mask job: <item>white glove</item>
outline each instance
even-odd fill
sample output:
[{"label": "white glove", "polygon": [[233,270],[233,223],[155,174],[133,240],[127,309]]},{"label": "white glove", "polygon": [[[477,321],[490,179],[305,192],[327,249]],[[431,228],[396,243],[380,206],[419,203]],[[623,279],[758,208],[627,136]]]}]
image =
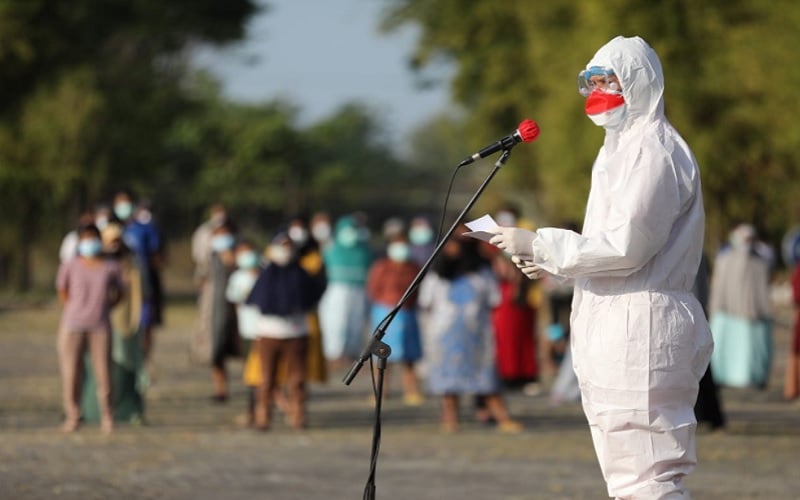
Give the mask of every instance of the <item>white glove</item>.
[{"label": "white glove", "polygon": [[541,278],[541,272],[542,272],[541,268],[529,261],[525,261],[526,266],[518,266],[519,268],[525,276],[532,280]]},{"label": "white glove", "polygon": [[523,274],[530,279],[540,279],[542,269],[531,261],[521,259],[515,256],[512,256],[512,261]]},{"label": "white glove", "polygon": [[503,227],[499,226],[488,231],[495,235],[488,242],[492,244],[512,255],[528,260],[532,260],[533,256],[533,252],[532,243],[536,236],[536,233],[524,229],[512,227]]}]

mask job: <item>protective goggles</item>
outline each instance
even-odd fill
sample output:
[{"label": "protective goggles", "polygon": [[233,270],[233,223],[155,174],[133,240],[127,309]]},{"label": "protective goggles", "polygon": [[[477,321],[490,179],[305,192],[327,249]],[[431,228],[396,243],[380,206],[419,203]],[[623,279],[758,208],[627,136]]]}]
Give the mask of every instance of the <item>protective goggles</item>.
[{"label": "protective goggles", "polygon": [[621,93],[620,85],[617,81],[613,70],[598,66],[593,66],[580,72],[577,79],[578,92],[586,98],[595,90],[602,90],[609,93]]}]

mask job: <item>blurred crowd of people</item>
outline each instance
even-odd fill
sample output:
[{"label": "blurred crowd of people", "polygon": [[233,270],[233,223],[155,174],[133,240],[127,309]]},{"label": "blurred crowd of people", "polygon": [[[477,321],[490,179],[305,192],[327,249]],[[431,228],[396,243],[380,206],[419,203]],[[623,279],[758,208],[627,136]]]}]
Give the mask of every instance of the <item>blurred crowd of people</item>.
[{"label": "blurred crowd of people", "polygon": [[[306,425],[307,382],[326,382],[328,372],[346,368],[358,356],[368,338],[392,311],[434,251],[437,236],[429,219],[419,216],[407,221],[395,216],[384,221],[381,234],[373,237],[365,213],[348,214],[334,220],[326,213],[294,218],[276,230],[263,250],[239,235],[235,223],[222,205],[213,205],[208,218],[194,233],[191,244],[199,293],[198,325],[191,350],[195,359],[211,363],[214,402],[224,403],[229,399],[227,360],[235,356],[245,356],[243,380],[251,388],[248,422],[259,430],[271,427],[276,408],[290,425],[300,429]],[[522,426],[510,416],[500,392],[505,388],[522,390],[531,395],[539,392],[541,349],[547,350],[545,370],[555,371],[566,353],[569,292],[552,285],[554,303],[558,303],[548,341],[539,342],[537,315],[548,287],[523,277],[503,252],[488,244],[459,234],[449,240],[417,290],[394,317],[383,339],[392,349],[386,376],[390,395],[394,375],[399,376],[404,405],[420,406],[429,394],[442,399],[442,427],[451,432],[459,426],[459,397],[472,396],[475,418],[507,432],[517,432]],[[495,214],[501,224],[519,224],[519,213],[509,205]],[[558,400],[577,400],[577,391],[567,383]]]},{"label": "blurred crowd of people", "polygon": [[[309,382],[325,383],[331,371],[345,369],[359,354],[369,337],[386,318],[435,250],[437,234],[429,219],[420,215],[407,221],[395,216],[384,221],[381,234],[373,236],[365,213],[348,214],[334,220],[326,213],[293,218],[272,232],[266,246],[244,238],[224,206],[216,203],[191,238],[198,299],[197,325],[190,346],[192,360],[210,365],[213,402],[223,403],[229,400],[229,359],[244,358],[242,378],[249,391],[247,422],[262,431],[272,426],[276,408],[291,427],[305,428]],[[441,428],[451,432],[459,427],[462,397],[470,396],[473,418],[508,432],[520,431],[521,425],[511,417],[502,397],[503,390],[518,390],[530,395],[540,394],[542,377],[552,379],[550,401],[555,404],[580,400],[569,349],[569,319],[573,284],[548,277],[528,281],[502,251],[487,243],[461,235],[462,228],[446,243],[419,287],[392,320],[383,339],[391,348],[386,381],[391,396],[393,375],[399,377],[403,404],[419,407],[429,395],[441,399]],[[165,243],[146,201],[137,201],[131,192],[121,190],[111,202],[81,216],[78,228],[64,236],[56,286],[64,306],[58,334],[58,353],[63,386],[64,431],[75,431],[81,420],[98,422],[109,433],[115,420],[142,421],[154,329],[162,323],[163,299],[161,275]],[[759,241],[752,225],[739,224],[712,260],[703,259],[695,290],[710,319],[715,345],[711,366],[703,379],[696,409],[698,419],[716,429],[725,427],[718,386],[766,388],[773,359],[772,316],[769,284],[777,259],[769,246]],[[800,396],[800,328],[795,326],[783,395],[788,401]],[[510,204],[493,214],[500,225],[534,227]],[[795,304],[800,305],[800,265],[791,274]]]}]

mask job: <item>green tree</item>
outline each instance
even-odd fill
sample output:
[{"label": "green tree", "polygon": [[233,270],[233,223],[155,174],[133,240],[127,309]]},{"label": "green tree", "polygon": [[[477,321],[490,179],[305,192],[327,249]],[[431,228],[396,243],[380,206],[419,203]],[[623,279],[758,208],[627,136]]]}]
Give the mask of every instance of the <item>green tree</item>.
[{"label": "green tree", "polygon": [[114,185],[142,183],[156,181],[165,156],[161,138],[186,107],[181,85],[185,70],[186,49],[197,43],[222,43],[242,37],[244,22],[256,11],[253,0],[193,0],[124,2],[120,0],[53,2],[45,0],[4,0],[0,5],[0,77],[5,82],[0,104],[0,208],[4,214],[21,214],[7,220],[0,236],[0,285],[14,282],[18,288],[26,288],[31,280],[27,261],[32,246],[43,234],[58,238],[66,225],[74,222],[79,210],[94,202]]},{"label": "green tree", "polygon": [[299,182],[294,178],[303,175],[305,149],[301,132],[295,126],[296,111],[292,106],[279,102],[250,105],[233,103],[220,96],[218,85],[202,76],[193,93],[195,104],[192,111],[174,123],[167,141],[170,159],[163,172],[186,185],[185,197],[177,202],[196,214],[212,202],[222,202],[234,211],[256,219],[265,214],[282,214],[292,210],[291,205],[298,202],[298,192],[291,187]]},{"label": "green tree", "polygon": [[296,124],[297,107],[281,101],[259,104],[236,104],[221,97],[217,85],[201,73],[191,87],[196,107],[175,123],[168,140],[172,166],[163,170],[179,178],[189,172],[196,174],[181,203],[196,214],[213,201],[223,201],[242,222],[262,231],[283,222],[290,216],[324,210],[338,214],[363,210],[376,217],[384,217],[397,211],[412,210],[428,202],[420,191],[425,191],[424,179],[430,178],[398,158],[389,146],[384,133],[369,109],[356,103],[345,104],[331,115],[305,128]]},{"label": "green tree", "polygon": [[338,206],[341,212],[378,207],[382,204],[395,205],[403,187],[397,183],[404,179],[405,166],[396,158],[388,143],[384,131],[368,108],[355,103],[350,103],[343,106],[333,115],[310,127],[306,131],[310,148],[308,159],[312,177],[311,186],[315,208],[322,209]]},{"label": "green tree", "polygon": [[665,69],[667,115],[687,139],[701,164],[708,216],[709,244],[718,244],[731,220],[742,219],[758,223],[775,242],[786,227],[800,218],[797,167],[800,154],[794,144],[798,129],[791,114],[793,85],[798,72],[794,50],[800,40],[800,32],[794,28],[800,18],[800,5],[786,0],[766,3],[750,0],[692,2],[688,0],[608,0],[602,3],[559,0],[533,5],[528,1],[474,2],[467,0],[395,0],[385,19],[384,28],[391,29],[405,23],[416,23],[423,31],[411,63],[421,68],[443,58],[456,66],[451,95],[467,111],[467,141],[480,143],[504,132],[522,117],[530,115],[542,125],[541,137],[533,147],[517,149],[509,163],[517,165],[497,183],[526,191],[549,221],[582,215],[592,162],[603,134],[583,117],[582,100],[575,91],[574,78],[601,45],[617,34],[640,34],[658,51]]}]

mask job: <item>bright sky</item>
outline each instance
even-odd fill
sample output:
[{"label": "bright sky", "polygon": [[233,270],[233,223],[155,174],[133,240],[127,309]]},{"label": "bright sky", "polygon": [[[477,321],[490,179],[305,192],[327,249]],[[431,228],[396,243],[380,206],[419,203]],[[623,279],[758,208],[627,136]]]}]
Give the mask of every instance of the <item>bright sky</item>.
[{"label": "bright sky", "polygon": [[253,18],[248,28],[246,41],[221,50],[203,51],[195,59],[197,64],[211,69],[222,81],[225,94],[232,99],[252,102],[272,100],[279,97],[288,99],[300,107],[300,124],[305,125],[330,115],[342,104],[353,101],[364,102],[380,116],[393,143],[399,145],[413,128],[434,114],[445,110],[448,104],[447,85],[443,84],[427,91],[416,88],[414,77],[407,64],[416,40],[416,30],[411,26],[388,35],[379,33],[378,28],[382,11],[389,2],[372,0],[269,0],[269,9]]}]

